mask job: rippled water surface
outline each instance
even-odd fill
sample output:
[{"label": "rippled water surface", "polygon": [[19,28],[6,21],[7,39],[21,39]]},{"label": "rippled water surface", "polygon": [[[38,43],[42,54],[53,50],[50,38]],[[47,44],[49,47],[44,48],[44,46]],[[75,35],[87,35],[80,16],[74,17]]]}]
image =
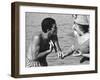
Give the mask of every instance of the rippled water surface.
[{"label": "rippled water surface", "polygon": [[[26,54],[27,54],[27,50],[29,46],[30,43],[31,45],[32,36],[36,35],[37,32],[41,31],[41,27],[40,24],[41,26],[41,21],[46,17],[51,17],[55,19],[57,24],[58,30],[58,35],[59,43],[61,47],[61,48],[66,55],[67,53],[67,51],[72,44],[74,44],[74,42],[75,42],[73,33],[72,29],[73,21],[71,13],[69,16],[69,14],[63,15],[65,14],[44,14],[30,13],[26,13],[26,27],[25,32],[26,30],[26,34],[25,38],[26,36],[26,42],[25,40],[26,48],[25,46],[26,50]],[[47,61],[49,66],[64,65],[75,65],[80,64],[80,61],[81,57],[75,57],[71,56],[71,55],[66,57],[63,59],[59,59],[58,60],[57,55],[54,51],[47,56]],[[83,63],[81,64],[88,64],[89,62],[87,61]]]}]

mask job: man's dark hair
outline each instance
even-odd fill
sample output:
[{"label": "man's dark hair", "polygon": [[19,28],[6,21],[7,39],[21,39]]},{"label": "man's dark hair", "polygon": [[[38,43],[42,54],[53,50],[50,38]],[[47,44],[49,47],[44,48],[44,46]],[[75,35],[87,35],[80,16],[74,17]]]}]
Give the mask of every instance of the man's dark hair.
[{"label": "man's dark hair", "polygon": [[46,18],[42,21],[41,26],[42,26],[42,30],[45,34],[48,30],[51,30],[53,24],[56,24],[56,21],[52,18],[48,18],[50,17]]}]

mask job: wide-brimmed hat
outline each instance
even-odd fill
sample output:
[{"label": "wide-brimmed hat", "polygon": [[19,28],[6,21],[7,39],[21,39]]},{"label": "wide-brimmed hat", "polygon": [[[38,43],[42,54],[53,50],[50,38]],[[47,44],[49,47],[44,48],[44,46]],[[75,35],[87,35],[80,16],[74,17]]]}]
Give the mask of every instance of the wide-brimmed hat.
[{"label": "wide-brimmed hat", "polygon": [[85,15],[77,15],[77,18],[74,19],[74,23],[75,22],[78,24],[85,25],[89,25],[89,16]]}]

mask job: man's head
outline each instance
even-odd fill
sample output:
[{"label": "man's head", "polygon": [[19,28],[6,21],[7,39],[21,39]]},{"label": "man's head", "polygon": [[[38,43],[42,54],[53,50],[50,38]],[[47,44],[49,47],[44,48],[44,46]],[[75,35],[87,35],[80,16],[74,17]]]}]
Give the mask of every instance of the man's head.
[{"label": "man's head", "polygon": [[52,18],[48,18],[50,17],[43,19],[42,24],[41,22],[42,30],[45,34],[46,33],[51,30],[56,30],[57,29],[56,25],[56,21]]}]

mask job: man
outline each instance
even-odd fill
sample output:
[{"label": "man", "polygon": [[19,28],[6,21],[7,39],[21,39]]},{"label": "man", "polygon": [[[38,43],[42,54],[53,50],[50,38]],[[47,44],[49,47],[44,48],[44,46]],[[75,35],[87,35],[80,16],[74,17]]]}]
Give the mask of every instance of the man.
[{"label": "man", "polygon": [[52,18],[46,18],[42,21],[41,25],[42,29],[42,33],[41,31],[38,35],[34,36],[34,39],[32,40],[32,44],[30,45],[29,50],[27,56],[28,60],[30,64],[29,66],[31,67],[34,66],[32,67],[43,66],[48,66],[47,60],[46,59],[47,55],[51,53],[54,48],[56,53],[57,52],[58,52],[58,56],[60,57],[62,52],[61,53],[61,49],[58,42],[57,31],[56,21]]}]

